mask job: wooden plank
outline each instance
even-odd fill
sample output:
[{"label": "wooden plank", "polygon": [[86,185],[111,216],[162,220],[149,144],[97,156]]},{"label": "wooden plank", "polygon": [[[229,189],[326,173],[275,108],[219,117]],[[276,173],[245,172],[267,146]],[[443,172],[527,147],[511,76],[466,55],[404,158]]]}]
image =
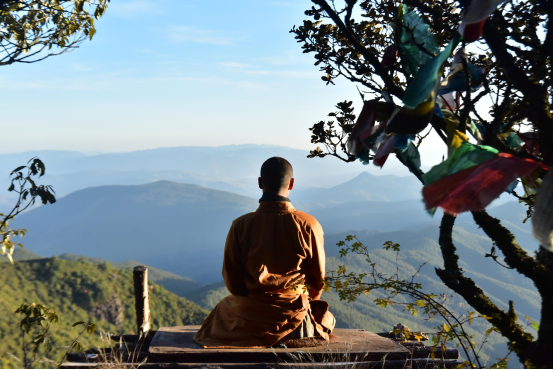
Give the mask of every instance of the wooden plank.
[{"label": "wooden plank", "polygon": [[182,326],[178,327],[164,327],[159,329],[152,340],[149,350],[150,354],[148,362],[225,363],[229,362],[233,363],[276,362],[291,362],[298,358],[300,362],[310,359],[310,361],[323,362],[331,361],[346,362],[353,360],[359,361],[380,360],[384,358],[388,360],[399,360],[408,358],[410,354],[409,350],[389,339],[364,330],[354,329],[336,329],[332,332],[339,338],[337,342],[318,347],[302,348],[229,349],[205,349],[196,343],[193,338],[200,326]]},{"label": "wooden plank", "polygon": [[95,363],[65,362],[59,367],[62,369],[107,369],[111,368],[130,369],[216,369],[274,369],[279,368],[283,369],[304,368],[328,368],[332,369],[339,368],[395,369],[409,368],[430,369],[444,368],[452,370],[463,363],[456,361],[445,361],[439,360],[435,361],[425,360],[393,360],[391,361],[379,361],[316,363],[269,363],[265,362],[261,363],[169,363]]}]

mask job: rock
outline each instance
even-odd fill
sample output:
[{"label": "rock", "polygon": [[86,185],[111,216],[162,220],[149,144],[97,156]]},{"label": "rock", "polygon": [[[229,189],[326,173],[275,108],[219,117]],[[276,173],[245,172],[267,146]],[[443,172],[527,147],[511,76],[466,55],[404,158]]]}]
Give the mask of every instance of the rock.
[{"label": "rock", "polygon": [[111,323],[118,327],[122,327],[124,323],[124,307],[119,297],[118,298],[115,294],[109,301],[102,303],[96,305],[90,309],[89,314],[97,320],[103,320],[107,322]]}]

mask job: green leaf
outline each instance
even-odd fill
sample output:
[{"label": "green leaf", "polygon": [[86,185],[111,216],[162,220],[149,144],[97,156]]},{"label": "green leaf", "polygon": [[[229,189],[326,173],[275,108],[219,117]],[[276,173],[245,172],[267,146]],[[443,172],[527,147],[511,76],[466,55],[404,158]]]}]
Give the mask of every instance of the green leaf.
[{"label": "green leaf", "polygon": [[79,321],[74,323],[73,323],[71,327],[72,328],[79,325],[84,324],[86,323],[83,321]]},{"label": "green leaf", "polygon": [[87,327],[86,330],[89,335],[93,333],[96,329],[96,325],[95,324],[91,322]]},{"label": "green leaf", "polygon": [[10,176],[17,172],[18,172],[26,167],[27,166],[19,166],[10,173]]}]

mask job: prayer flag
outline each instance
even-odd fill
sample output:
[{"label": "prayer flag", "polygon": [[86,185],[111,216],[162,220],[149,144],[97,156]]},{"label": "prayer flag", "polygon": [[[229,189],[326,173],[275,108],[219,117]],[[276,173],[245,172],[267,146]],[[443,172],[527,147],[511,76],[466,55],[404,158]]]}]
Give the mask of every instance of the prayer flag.
[{"label": "prayer flag", "polygon": [[537,195],[535,203],[534,213],[532,217],[532,227],[533,235],[540,243],[543,248],[546,248],[552,251],[553,243],[553,182],[552,171],[548,171],[546,175],[544,176],[541,188]]},{"label": "prayer flag", "polygon": [[499,5],[506,0],[473,0],[469,6],[462,12],[462,20],[459,26],[458,30],[466,42],[472,42],[477,40],[481,36],[484,23]]},{"label": "prayer flag", "polygon": [[395,140],[394,145],[395,149],[398,149],[403,151],[407,149],[410,142],[414,140],[415,139],[415,135],[395,135]]},{"label": "prayer flag", "polygon": [[[438,100],[444,107],[446,109],[453,111],[457,110],[459,108],[460,104],[459,102],[460,98],[458,93],[451,92],[444,95],[440,95]],[[456,96],[453,95],[456,94]]]},{"label": "prayer flag", "polygon": [[391,117],[385,131],[388,133],[392,133],[400,135],[414,135],[419,133],[425,129],[429,123],[435,111],[435,96],[433,93],[427,100],[417,106],[416,109],[411,109],[403,106],[398,112]]},{"label": "prayer flag", "polygon": [[395,65],[397,60],[397,52],[395,46],[396,45],[389,45],[385,50],[381,63],[384,67],[389,67]]},{"label": "prayer flag", "polygon": [[374,126],[377,112],[377,107],[378,99],[374,99],[369,101],[365,101],[361,112],[350,134],[347,144],[347,149],[348,153],[352,154],[356,154],[360,151],[363,146],[363,142],[359,139],[360,135],[370,132]]},{"label": "prayer flag", "polygon": [[499,152],[498,150],[489,146],[479,145],[475,145],[465,141],[446,160],[435,166],[425,173],[422,177],[426,185],[433,183],[445,177],[460,171],[480,164],[496,156]]},{"label": "prayer flag", "polygon": [[408,145],[406,150],[400,152],[400,156],[410,171],[416,175],[422,175],[421,166],[420,154],[417,148],[411,140]]},{"label": "prayer flag", "polygon": [[384,165],[390,153],[394,152],[394,148],[395,138],[393,134],[388,137],[384,137],[381,144],[376,152],[373,162],[374,165],[382,168]]},{"label": "prayer flag", "polygon": [[508,136],[507,136],[505,140],[507,145],[512,149],[518,151],[520,151],[524,144],[520,137],[515,133],[514,132],[510,132]]},{"label": "prayer flag", "polygon": [[448,157],[452,154],[454,150],[460,147],[462,143],[468,141],[468,137],[462,132],[458,130],[459,123],[458,118],[451,112],[446,109],[443,113],[444,117],[444,121],[446,125],[447,140],[448,146]]},{"label": "prayer flag", "polygon": [[422,191],[427,209],[441,207],[447,212],[455,215],[467,211],[482,211],[495,199],[516,179],[523,176],[540,167],[547,168],[539,162],[525,158],[521,158],[505,153],[501,153],[479,165],[464,169],[425,186]]},{"label": "prayer flag", "polygon": [[416,76],[407,89],[402,100],[406,108],[415,109],[420,104],[428,99],[432,95],[436,88],[438,83],[438,74],[442,65],[451,55],[455,48],[461,40],[461,36],[457,33],[454,38],[442,52],[437,56],[431,59],[424,65],[420,68]]},{"label": "prayer flag", "polygon": [[401,20],[402,28],[400,44],[403,50],[406,71],[415,76],[421,66],[435,56],[439,54],[439,49],[435,37],[430,31],[429,25],[424,22],[418,14],[406,5],[402,4],[399,9],[399,13]]},{"label": "prayer flag", "polygon": [[[453,63],[449,73],[446,77],[440,84],[440,88],[437,94],[442,95],[455,91],[467,91],[467,78],[461,60],[457,63]],[[483,68],[479,68],[468,62],[468,69],[471,79],[471,87],[473,92],[480,86],[482,77],[483,77],[485,71]],[[462,48],[458,53],[463,53],[462,58],[466,58],[465,53]]]}]

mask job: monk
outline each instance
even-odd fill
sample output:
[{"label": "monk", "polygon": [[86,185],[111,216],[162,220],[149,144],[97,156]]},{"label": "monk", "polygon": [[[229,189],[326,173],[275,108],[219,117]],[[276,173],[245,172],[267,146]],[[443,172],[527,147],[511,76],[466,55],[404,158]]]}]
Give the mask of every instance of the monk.
[{"label": "monk", "polygon": [[222,300],[211,312],[193,339],[205,348],[265,348],[273,346],[282,340],[306,338],[321,338],[327,340],[335,325],[335,317],[329,312],[327,302],[319,299],[322,293],[325,270],[324,240],[322,227],[315,218],[294,208],[288,197],[294,185],[293,170],[289,162],[281,157],[272,157],[263,163],[258,183],[263,192],[257,212],[245,214],[233,221],[226,240],[222,273],[226,285],[231,294]]}]

